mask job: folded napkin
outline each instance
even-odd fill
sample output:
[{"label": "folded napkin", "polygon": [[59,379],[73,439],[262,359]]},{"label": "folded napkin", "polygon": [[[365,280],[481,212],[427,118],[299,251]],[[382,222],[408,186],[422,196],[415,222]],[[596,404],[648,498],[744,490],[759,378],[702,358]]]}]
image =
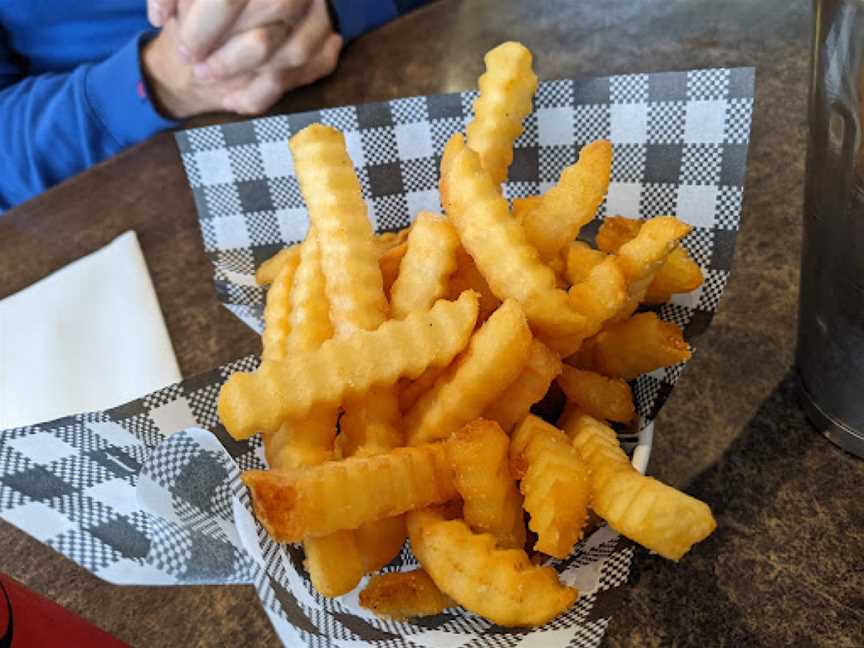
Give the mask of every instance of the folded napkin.
[{"label": "folded napkin", "polygon": [[178,380],[181,376],[151,280],[135,232],[129,230],[103,248],[63,268],[25,289],[0,301],[0,429],[22,426],[76,413],[111,408]]}]

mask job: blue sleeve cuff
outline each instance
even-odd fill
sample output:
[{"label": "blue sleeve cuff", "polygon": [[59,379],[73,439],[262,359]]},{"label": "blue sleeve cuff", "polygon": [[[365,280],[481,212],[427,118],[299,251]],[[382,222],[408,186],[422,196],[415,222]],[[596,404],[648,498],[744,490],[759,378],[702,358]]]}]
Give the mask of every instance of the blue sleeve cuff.
[{"label": "blue sleeve cuff", "polygon": [[399,15],[395,0],[330,0],[330,4],[338,20],[338,29],[345,41],[350,41],[365,33],[390,21]]},{"label": "blue sleeve cuff", "polygon": [[140,63],[140,48],[143,39],[152,36],[152,32],[142,32],[133,38],[117,52],[107,59],[89,67],[86,74],[85,87],[87,101],[105,129],[122,149],[133,145],[159,132],[176,126],[178,122],[166,118],[159,114],[149,98]]}]

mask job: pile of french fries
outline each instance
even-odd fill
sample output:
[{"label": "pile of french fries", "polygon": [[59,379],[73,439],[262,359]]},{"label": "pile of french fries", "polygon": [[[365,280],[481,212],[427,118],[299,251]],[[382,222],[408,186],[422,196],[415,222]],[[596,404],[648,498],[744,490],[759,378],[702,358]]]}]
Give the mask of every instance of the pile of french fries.
[{"label": "pile of french fries", "polygon": [[[529,50],[511,41],[489,51],[467,137],[455,134],[442,152],[440,191],[446,216],[421,212],[406,231],[374,235],[342,133],[317,123],[294,135],[289,144],[311,223],[303,244],[287,248],[261,266],[256,279],[268,285],[262,363],[254,373],[234,373],[221,390],[218,415],[236,440],[262,433],[270,470],[244,473],[258,518],[277,542],[303,542],[311,582],[325,596],[342,595],[397,556],[407,536],[422,570],[374,576],[360,596],[361,605],[393,618],[433,614],[456,603],[504,626],[538,626],[573,605],[579,592],[563,583],[541,557],[566,558],[586,531],[591,511],[624,536],[674,561],[715,530],[715,522],[707,505],[634,470],[609,424],[632,422],[636,411],[628,382],[641,374],[688,359],[690,352],[679,328],[637,308],[698,287],[703,276],[680,242],[692,228],[670,215],[643,221],[611,216],[601,224],[595,247],[576,240],[581,228],[592,219],[608,188],[612,151],[609,141],[590,142],[549,192],[508,203],[500,192],[537,85]],[[569,401],[556,426],[529,413],[556,380]]]}]

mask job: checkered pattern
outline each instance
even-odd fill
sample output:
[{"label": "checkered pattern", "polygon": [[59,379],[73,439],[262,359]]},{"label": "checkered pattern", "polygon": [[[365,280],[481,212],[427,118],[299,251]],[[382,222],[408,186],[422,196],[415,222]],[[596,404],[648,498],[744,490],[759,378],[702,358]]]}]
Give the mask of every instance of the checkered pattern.
[{"label": "checkered pattern", "polygon": [[[254,284],[254,269],[283,246],[301,241],[308,227],[301,193],[295,178],[286,139],[315,120],[343,130],[375,228],[385,231],[406,226],[420,209],[441,210],[437,190],[439,156],[446,141],[454,132],[463,131],[472,114],[476,90],[457,94],[405,98],[379,103],[322,110],[178,132],[176,138],[197,206],[205,250],[214,264],[214,280],[220,300],[255,330],[262,331],[264,291]],[[607,213],[646,217],[672,213],[706,230],[738,230],[753,98],[739,90],[752,84],[752,68],[626,75],[592,79],[547,81],[539,85],[534,107],[514,148],[514,161],[503,194],[509,199],[535,194],[555,182],[563,169],[576,160],[580,146],[599,138],[610,138],[614,145],[613,168],[608,196],[597,213],[602,219]],[[711,252],[696,249],[696,255],[702,262]]]},{"label": "checkered pattern", "polygon": [[[252,583],[283,641],[325,647],[360,641],[377,646],[498,646],[539,645],[598,646],[609,619],[599,613],[612,607],[605,599],[626,581],[633,548],[604,526],[584,540],[568,560],[551,562],[566,582],[576,583],[584,594],[578,604],[542,629],[515,632],[454,608],[434,617],[400,623],[376,618],[357,605],[356,595],[326,600],[310,586],[300,547],[278,546],[254,519],[248,494],[239,479],[242,470],[264,467],[260,437],[237,443],[221,427],[215,410],[219,387],[232,372],[256,369],[258,358],[250,356],[111,410],[0,432],[0,516],[104,579],[119,584]],[[685,244],[706,273],[703,287],[657,308],[661,318],[680,324],[691,343],[708,324],[728,278],[739,219],[752,98],[740,90],[752,82],[752,70],[738,68],[541,83],[533,114],[515,148],[510,180],[503,189],[506,197],[535,194],[575,160],[580,145],[599,137],[611,138],[616,151],[610,192],[600,212],[646,217],[672,212],[696,226]],[[316,111],[181,132],[176,137],[199,213],[204,246],[213,263],[217,296],[243,321],[260,331],[264,292],[254,284],[254,269],[284,245],[301,240],[309,226],[285,140],[310,123],[320,121],[344,130],[373,222],[379,230],[405,226],[420,208],[438,209],[437,168],[441,148],[451,133],[465,128],[476,93],[470,92]],[[633,386],[646,444],[649,425],[684,368],[680,365],[639,377]],[[407,547],[387,569],[408,570],[417,564]],[[734,77],[735,97],[727,96]]]}]

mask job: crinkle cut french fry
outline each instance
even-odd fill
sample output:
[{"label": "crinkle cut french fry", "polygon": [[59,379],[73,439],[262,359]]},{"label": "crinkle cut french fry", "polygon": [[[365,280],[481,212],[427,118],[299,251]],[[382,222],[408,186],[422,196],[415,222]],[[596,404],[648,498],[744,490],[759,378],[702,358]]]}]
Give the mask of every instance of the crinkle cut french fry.
[{"label": "crinkle cut french fry", "polygon": [[691,232],[692,227],[672,216],[658,216],[644,222],[636,236],[620,247],[616,253],[616,258],[629,283],[634,283],[653,275],[660,267],[682,238]]},{"label": "crinkle cut french fry", "polygon": [[[694,290],[703,282],[704,278],[700,267],[689,255],[684,247],[678,243],[657,271],[647,289],[644,300],[648,303],[663,303],[674,293],[682,293]],[[623,245],[636,237],[645,221],[617,216],[606,218],[598,231],[596,239],[599,248],[611,253],[616,253]]]},{"label": "crinkle cut french fry", "polygon": [[652,478],[640,474],[632,466],[621,448],[613,431],[587,415],[570,424],[576,431],[572,443],[591,470],[592,509],[614,529],[623,535],[669,559],[678,561],[696,543],[705,539],[715,530],[716,524],[710,509],[705,503]]},{"label": "crinkle cut french fry", "polygon": [[617,253],[620,247],[631,240],[636,237],[644,221],[639,219],[633,219],[620,216],[609,216],[602,221],[595,238],[595,242],[599,250],[611,254]]},{"label": "crinkle cut french fry", "polygon": [[401,428],[401,413],[397,396],[392,385],[385,385],[373,389],[367,394],[359,398],[346,400],[344,407],[345,411],[340,421],[340,447],[342,456],[365,455],[376,454],[405,444]]},{"label": "crinkle cut french fry", "polygon": [[294,354],[283,362],[264,362],[255,373],[238,372],[231,375],[221,389],[218,404],[218,414],[226,429],[236,439],[245,439],[260,431],[269,432],[277,429],[285,417],[304,417],[313,406],[338,406],[344,398],[360,396],[374,387],[393,384],[401,377],[416,378],[429,367],[444,367],[466,346],[476,321],[478,299],[476,293],[467,291],[455,302],[440,300],[427,312],[411,314],[403,320],[389,320],[374,331],[359,331],[347,337],[328,340],[316,351]]},{"label": "crinkle cut french fry", "polygon": [[403,241],[382,254],[379,259],[379,267],[382,275],[383,287],[385,294],[389,296],[392,290],[392,286],[398,275],[401,262],[407,251],[407,242]]},{"label": "crinkle cut french fry", "polygon": [[410,226],[396,231],[385,232],[374,235],[374,242],[379,258],[391,249],[405,242],[410,232]]},{"label": "crinkle cut french fry", "polygon": [[583,146],[578,162],[563,170],[557,184],[543,194],[540,204],[526,215],[522,224],[528,242],[535,247],[546,262],[558,258],[560,253],[578,234],[581,228],[593,218],[608,189],[612,158],[612,146],[607,140],[599,140]]},{"label": "crinkle cut french fry", "polygon": [[613,319],[617,321],[623,321],[632,315],[644,299],[648,289],[656,274],[663,265],[671,252],[675,249],[679,241],[691,231],[691,226],[671,216],[660,216],[644,222],[634,238],[620,246],[615,257],[627,281],[628,287],[628,300]]},{"label": "crinkle cut french fry", "polygon": [[580,368],[590,369],[607,376],[630,380],[659,368],[670,366],[689,359],[691,353],[680,328],[672,323],[660,320],[655,313],[645,312],[633,316],[626,321],[613,323],[595,336],[585,341],[578,354],[577,363]]},{"label": "crinkle cut french fry", "polygon": [[532,54],[520,42],[506,42],[491,50],[485,56],[486,72],[478,78],[479,95],[474,104],[474,117],[466,129],[469,146],[478,153],[483,165],[496,185],[500,185],[507,177],[507,172],[513,158],[512,145],[522,132],[524,119],[531,112],[533,95],[536,91],[538,80],[532,69]]},{"label": "crinkle cut french fry", "polygon": [[558,355],[542,343],[535,339],[532,343],[528,358],[519,375],[483,413],[483,417],[497,422],[505,432],[510,432],[514,425],[527,415],[533,405],[541,400],[547,392],[551,383],[562,370],[562,364]]},{"label": "crinkle cut french fry", "polygon": [[357,177],[347,151],[344,136],[338,130],[319,124],[312,124],[293,136],[289,142],[300,187],[307,205],[311,225],[317,230],[321,254],[321,261],[326,279],[332,319],[339,335],[358,328],[368,330],[375,328],[386,317],[387,307],[372,229]]},{"label": "crinkle cut french fry", "polygon": [[528,214],[539,206],[542,200],[542,195],[531,195],[529,196],[513,198],[511,213],[513,218],[521,225],[524,221]]},{"label": "crinkle cut french fry", "polygon": [[391,572],[373,576],[358,597],[361,606],[372,611],[379,616],[396,620],[434,615],[453,605],[453,601],[439,590],[429,575],[422,568],[406,572]]},{"label": "crinkle cut french fry", "polygon": [[530,514],[529,528],[539,535],[533,549],[562,559],[572,552],[573,546],[581,538],[587,519],[590,492],[587,467],[565,434],[560,430],[533,415],[528,415],[519,425],[514,433],[510,449],[511,463],[517,475],[521,473],[520,490],[524,496],[524,508]]},{"label": "crinkle cut french fry", "polygon": [[618,261],[615,257],[609,256],[591,269],[585,280],[570,287],[569,295],[576,309],[585,316],[589,324],[585,327],[592,334],[599,330],[602,324],[616,314],[624,304],[628,296],[626,279]]},{"label": "crinkle cut french fry", "polygon": [[567,277],[571,285],[579,284],[587,279],[590,271],[606,258],[607,254],[602,251],[593,248],[583,241],[572,241],[568,247],[566,257],[566,271]]},{"label": "crinkle cut french fry", "polygon": [[[300,262],[294,274],[286,326],[290,331],[282,347],[283,355],[277,357],[264,353],[265,359],[282,359],[286,350],[293,352],[303,352],[315,350],[327,339],[331,337],[333,330],[330,322],[328,305],[315,230],[311,230],[301,247]],[[332,458],[338,411],[334,408],[321,407],[302,419],[286,419],[278,430],[265,436],[265,455],[270,466],[276,469],[300,467],[317,464]],[[264,340],[268,335],[268,331],[277,330],[278,323],[267,319],[265,315]],[[270,289],[270,293],[281,288],[281,273]]]},{"label": "crinkle cut french fry", "polygon": [[645,296],[645,302],[652,304],[666,303],[673,293],[685,293],[696,289],[703,283],[704,277],[701,268],[689,255],[686,249],[680,243],[670,254],[655,274]]},{"label": "crinkle cut french fry", "polygon": [[342,595],[352,590],[366,572],[365,559],[357,547],[353,531],[343,530],[319,537],[311,537],[304,539],[303,546],[306,557],[305,563],[312,583],[316,590],[324,596],[333,597]]},{"label": "crinkle cut french fry", "polygon": [[496,538],[498,546],[505,548],[524,548],[526,536],[521,497],[509,469],[509,438],[495,422],[481,419],[477,419],[452,435],[446,444],[447,454],[453,473],[454,484],[463,500],[463,518],[475,531],[492,534]]},{"label": "crinkle cut french fry", "polygon": [[392,286],[390,300],[391,316],[398,319],[413,311],[428,309],[436,300],[445,296],[448,278],[456,269],[456,252],[460,245],[458,236],[453,228],[445,219],[429,212],[419,212],[408,238],[408,248],[401,262],[399,272]]},{"label": "crinkle cut french fry", "polygon": [[312,229],[301,247],[301,261],[295,273],[291,296],[291,307],[289,316],[290,330],[288,345],[291,350],[297,352],[304,352],[316,349],[326,340],[331,338],[334,332],[329,313],[329,301],[326,293],[325,280],[321,264],[320,249],[316,232]]},{"label": "crinkle cut french fry", "polygon": [[281,250],[273,256],[263,262],[256,271],[256,283],[261,286],[271,284],[279,273],[284,267],[291,267],[295,268],[299,265],[300,253],[300,245],[291,245]]},{"label": "crinkle cut french fry", "polygon": [[549,621],[571,606],[579,596],[577,591],[560,583],[554,568],[533,565],[524,550],[496,548],[494,535],[473,533],[463,520],[447,520],[436,510],[427,508],[408,513],[408,526],[412,549],[423,567],[431,577],[440,590],[464,607],[502,626],[525,627],[541,625]]},{"label": "crinkle cut french fry", "polygon": [[441,195],[448,217],[458,232],[463,246],[471,256],[495,295],[502,299],[511,298],[522,304],[529,321],[537,333],[552,336],[561,336],[582,333],[585,325],[585,318],[574,309],[566,293],[558,289],[555,273],[540,261],[537,251],[527,243],[523,230],[509,214],[506,201],[497,191],[488,174],[481,168],[478,156],[466,146],[461,136],[455,133],[446,146],[442,160]]},{"label": "crinkle cut french fry", "polygon": [[410,409],[422,395],[431,389],[436,381],[444,371],[444,368],[429,368],[420,377],[413,381],[402,379],[398,385],[399,395],[399,403],[400,409],[403,413],[407,413]]},{"label": "crinkle cut french fry", "polygon": [[264,439],[265,455],[268,465],[273,469],[301,468],[318,464],[333,458],[333,447],[336,434],[337,412],[336,408],[320,408],[299,419],[287,419],[276,432],[265,434]]},{"label": "crinkle cut french fry", "polygon": [[356,529],[365,523],[397,515],[417,508],[450,500],[457,496],[450,472],[445,449],[441,443],[409,448],[398,448],[386,453],[368,457],[353,457],[295,471],[246,471],[242,476],[244,483],[249,487],[258,519],[277,542],[297,542],[306,537],[324,536],[343,529]]},{"label": "crinkle cut french fry", "polygon": [[478,321],[483,322],[500,306],[501,300],[493,294],[485,279],[468,253],[461,246],[457,252],[457,267],[455,272],[451,275],[447,294],[449,299],[454,299],[465,290],[473,290],[479,294],[479,308]]},{"label": "crinkle cut french fry", "polygon": [[405,416],[405,427],[410,445],[416,445],[447,437],[466,423],[478,417],[489,404],[517,377],[528,358],[532,337],[523,313],[518,303],[508,299],[490,317],[472,337],[464,354],[439,377],[432,389],[422,396]]},{"label": "crinkle cut french fry", "polygon": [[590,371],[577,369],[566,364],[557,382],[569,401],[573,402],[586,413],[596,418],[625,423],[631,421],[635,415],[635,408],[630,387],[624,380],[609,377]]},{"label": "crinkle cut french fry", "polygon": [[262,358],[279,360],[286,356],[290,325],[291,293],[294,276],[297,266],[290,264],[285,264],[274,279],[267,292],[263,315],[265,326],[262,336]]}]

